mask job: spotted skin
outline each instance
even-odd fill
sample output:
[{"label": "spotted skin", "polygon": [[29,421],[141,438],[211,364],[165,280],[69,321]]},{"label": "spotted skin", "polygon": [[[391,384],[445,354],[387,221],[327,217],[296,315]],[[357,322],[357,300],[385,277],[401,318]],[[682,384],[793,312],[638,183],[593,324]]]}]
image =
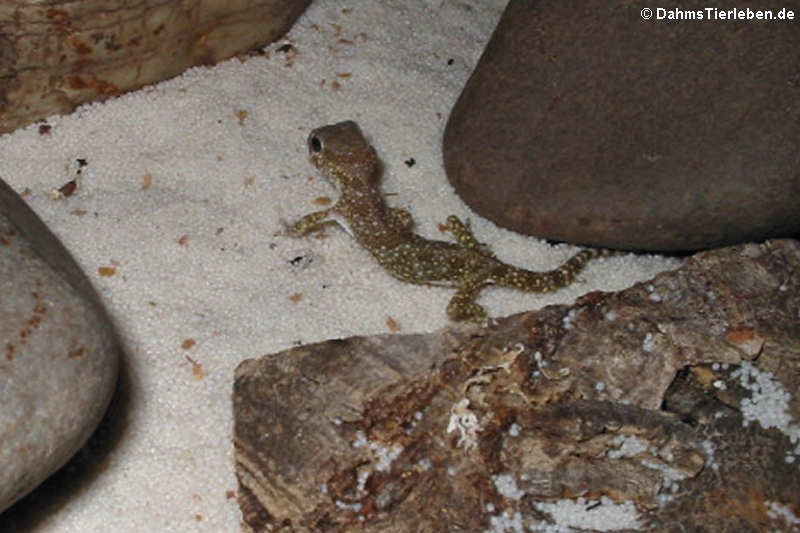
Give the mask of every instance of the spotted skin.
[{"label": "spotted skin", "polygon": [[290,236],[300,237],[333,223],[341,225],[393,276],[405,282],[449,286],[457,289],[447,307],[447,316],[454,321],[483,321],[487,312],[474,301],[482,289],[490,285],[498,285],[524,291],[542,293],[558,290],[571,284],[590,259],[613,253],[603,249],[586,249],[579,252],[558,268],[543,272],[534,272],[503,263],[481,243],[477,241],[468,226],[452,214],[447,219],[447,227],[457,242],[450,242],[426,239],[412,232],[413,221],[409,212],[401,208],[388,208],[379,190],[380,165],[374,148],[367,143],[356,123],[347,121],[314,129],[308,137],[310,160],[339,191],[339,201],[330,208],[308,214],[286,229]]}]

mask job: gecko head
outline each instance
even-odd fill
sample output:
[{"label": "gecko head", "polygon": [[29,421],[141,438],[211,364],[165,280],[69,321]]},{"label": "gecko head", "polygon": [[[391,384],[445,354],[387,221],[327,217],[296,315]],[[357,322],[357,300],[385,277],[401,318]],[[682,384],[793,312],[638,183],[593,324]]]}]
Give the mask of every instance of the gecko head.
[{"label": "gecko head", "polygon": [[352,121],[346,121],[335,124],[324,126],[313,130],[308,137],[309,162],[322,171],[326,178],[339,188],[359,188],[375,186],[379,172],[379,165],[377,155],[374,149],[366,140],[357,124]]}]

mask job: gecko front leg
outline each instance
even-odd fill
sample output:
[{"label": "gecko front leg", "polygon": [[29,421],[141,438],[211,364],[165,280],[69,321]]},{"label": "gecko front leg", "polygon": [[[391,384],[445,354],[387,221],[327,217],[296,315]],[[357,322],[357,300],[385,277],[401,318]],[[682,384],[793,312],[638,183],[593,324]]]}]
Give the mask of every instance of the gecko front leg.
[{"label": "gecko front leg", "polygon": [[405,208],[400,207],[389,208],[387,212],[390,224],[399,231],[403,232],[411,230],[414,223],[411,215]]},{"label": "gecko front leg", "polygon": [[312,232],[319,231],[325,226],[329,224],[337,223],[337,221],[332,215],[334,208],[330,208],[323,210],[309,213],[293,224],[289,225],[285,225],[285,231],[288,236],[293,237],[302,237]]}]

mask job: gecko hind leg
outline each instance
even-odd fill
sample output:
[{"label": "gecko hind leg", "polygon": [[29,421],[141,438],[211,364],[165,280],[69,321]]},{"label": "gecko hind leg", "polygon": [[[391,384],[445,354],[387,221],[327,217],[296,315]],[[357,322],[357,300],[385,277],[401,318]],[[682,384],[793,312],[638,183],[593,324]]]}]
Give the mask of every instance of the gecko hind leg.
[{"label": "gecko hind leg", "polygon": [[449,302],[446,311],[449,318],[454,321],[466,321],[481,322],[487,317],[487,313],[485,309],[474,301],[481,289],[487,285],[487,282],[477,279],[468,279],[461,284]]},{"label": "gecko hind leg", "polygon": [[468,225],[463,222],[455,215],[451,215],[447,217],[447,226],[450,231],[458,243],[465,248],[472,250],[489,257],[495,257],[493,253],[488,249],[487,244],[477,241]]}]

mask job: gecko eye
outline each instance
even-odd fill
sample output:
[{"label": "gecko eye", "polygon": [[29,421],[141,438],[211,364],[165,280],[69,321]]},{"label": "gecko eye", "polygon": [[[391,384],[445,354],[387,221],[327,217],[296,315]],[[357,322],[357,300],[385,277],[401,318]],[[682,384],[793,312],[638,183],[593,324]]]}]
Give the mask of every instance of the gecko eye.
[{"label": "gecko eye", "polygon": [[309,140],[309,148],[311,152],[320,152],[322,148],[322,144],[318,137],[314,136],[312,136]]}]

